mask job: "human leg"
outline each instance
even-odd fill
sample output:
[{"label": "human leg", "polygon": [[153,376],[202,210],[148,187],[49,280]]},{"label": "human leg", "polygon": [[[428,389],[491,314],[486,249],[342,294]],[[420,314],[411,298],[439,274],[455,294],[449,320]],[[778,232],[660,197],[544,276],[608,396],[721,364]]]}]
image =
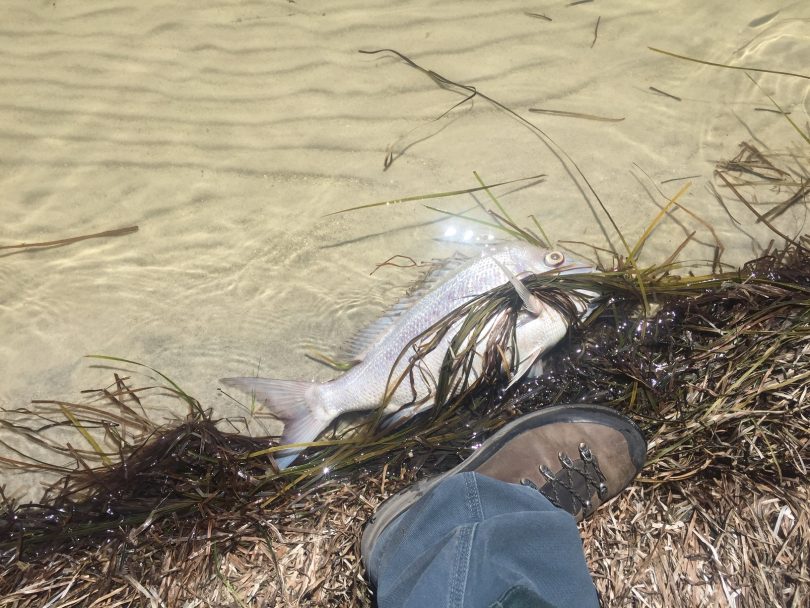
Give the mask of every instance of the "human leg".
[{"label": "human leg", "polygon": [[558,406],[530,414],[504,427],[462,464],[441,477],[421,481],[383,504],[364,534],[362,553],[381,608],[392,606],[487,606],[512,590],[525,590],[547,602],[539,605],[572,606],[598,605],[574,521],[588,515],[626,486],[642,466],[646,449],[642,435],[633,423],[612,410],[596,406]]}]

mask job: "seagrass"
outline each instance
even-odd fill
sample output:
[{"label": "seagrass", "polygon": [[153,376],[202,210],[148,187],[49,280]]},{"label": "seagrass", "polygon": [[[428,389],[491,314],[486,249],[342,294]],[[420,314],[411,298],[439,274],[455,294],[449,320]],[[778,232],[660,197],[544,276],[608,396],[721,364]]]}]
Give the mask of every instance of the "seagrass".
[{"label": "seagrass", "polygon": [[[58,479],[35,504],[21,504],[3,495],[0,516],[0,606],[373,606],[358,554],[363,525],[383,499],[417,478],[451,468],[491,432],[521,414],[556,403],[595,402],[613,405],[639,422],[649,439],[648,464],[632,487],[581,526],[587,558],[604,606],[804,606],[810,596],[807,469],[810,421],[807,393],[810,361],[810,238],[789,238],[736,270],[696,276],[678,272],[671,261],[641,269],[632,256],[616,258],[604,272],[555,279],[539,276],[526,280],[527,287],[565,309],[567,296],[585,288],[601,294],[598,308],[551,353],[542,376],[505,390],[514,362],[501,356],[512,335],[504,331],[481,380],[467,382],[465,364],[451,360],[436,386],[441,406],[390,432],[379,431],[376,414],[353,420],[354,436],[338,429],[310,448],[307,462],[280,473],[273,462],[275,439],[235,432],[166,376],[156,371],[160,386],[139,386],[134,378],[116,374],[108,387],[94,390],[81,402],[43,401],[5,414],[1,423],[25,441],[52,450],[53,462],[33,461],[24,452],[3,459],[4,468],[48,469]],[[513,314],[520,302],[507,287],[489,292],[418,339],[425,346],[460,315],[472,315],[469,332],[495,314]],[[762,170],[760,158],[745,147],[738,158],[718,168],[718,186],[745,200],[746,175]],[[791,206],[807,203],[796,193],[807,184],[791,174],[774,176],[785,187],[767,222]],[[158,424],[148,412],[167,401],[184,405],[186,415],[172,424]],[[74,430],[75,439],[65,443],[49,433],[55,427]]]}]

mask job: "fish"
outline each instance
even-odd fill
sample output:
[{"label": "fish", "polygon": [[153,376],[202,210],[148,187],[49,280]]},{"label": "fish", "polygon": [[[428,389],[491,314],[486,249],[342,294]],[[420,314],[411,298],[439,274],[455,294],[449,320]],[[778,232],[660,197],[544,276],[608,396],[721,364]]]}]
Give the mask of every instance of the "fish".
[{"label": "fish", "polygon": [[[463,319],[454,322],[435,348],[420,356],[418,371],[394,387],[390,381],[405,372],[411,356],[403,356],[403,350],[416,338],[446,316],[475,297],[508,282],[513,285],[524,304],[518,316],[515,335],[519,361],[512,383],[542,366],[542,356],[566,335],[569,322],[562,312],[533,295],[520,280],[531,274],[563,274],[591,272],[594,268],[559,251],[546,249],[526,242],[495,247],[473,258],[453,257],[427,277],[422,287],[403,298],[383,317],[357,334],[347,345],[343,354],[356,364],[341,376],[325,383],[252,377],[221,378],[220,383],[252,395],[284,424],[281,444],[310,443],[339,416],[348,412],[377,409],[386,400],[384,413],[399,417],[412,415],[433,405],[431,399],[442,364]],[[291,448],[277,452],[276,462],[280,469],[287,468],[300,454],[303,449]],[[485,346],[487,333],[496,325],[498,319],[489,319],[476,345],[476,353]],[[586,314],[587,297],[573,298],[578,313]],[[482,358],[475,356],[472,375],[479,374],[474,364]]]}]

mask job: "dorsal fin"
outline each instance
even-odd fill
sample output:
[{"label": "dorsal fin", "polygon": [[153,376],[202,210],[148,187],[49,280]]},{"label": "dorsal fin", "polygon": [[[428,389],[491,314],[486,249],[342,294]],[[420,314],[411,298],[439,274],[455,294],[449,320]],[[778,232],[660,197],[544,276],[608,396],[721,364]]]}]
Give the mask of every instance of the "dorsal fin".
[{"label": "dorsal fin", "polygon": [[429,292],[471,260],[468,256],[457,253],[444,260],[434,260],[427,272],[407,291],[405,296],[398,301],[381,317],[366,327],[360,330],[342,345],[337,358],[342,361],[358,362],[363,360],[367,352],[376,344],[380,342],[396,323],[402,315]]}]

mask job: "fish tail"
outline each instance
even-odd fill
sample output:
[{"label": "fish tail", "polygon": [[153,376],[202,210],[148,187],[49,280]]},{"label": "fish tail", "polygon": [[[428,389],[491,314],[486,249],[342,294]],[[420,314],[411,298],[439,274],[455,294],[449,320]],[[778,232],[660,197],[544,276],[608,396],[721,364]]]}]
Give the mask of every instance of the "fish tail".
[{"label": "fish tail", "polygon": [[[253,377],[238,377],[220,379],[223,384],[254,395],[255,399],[269,409],[272,414],[284,422],[284,429],[281,439],[281,444],[303,443],[312,442],[327,427],[331,420],[323,411],[317,399],[317,384],[303,381],[277,380]],[[276,453],[276,462],[281,469],[287,468],[302,452],[304,448],[294,448]]]}]

